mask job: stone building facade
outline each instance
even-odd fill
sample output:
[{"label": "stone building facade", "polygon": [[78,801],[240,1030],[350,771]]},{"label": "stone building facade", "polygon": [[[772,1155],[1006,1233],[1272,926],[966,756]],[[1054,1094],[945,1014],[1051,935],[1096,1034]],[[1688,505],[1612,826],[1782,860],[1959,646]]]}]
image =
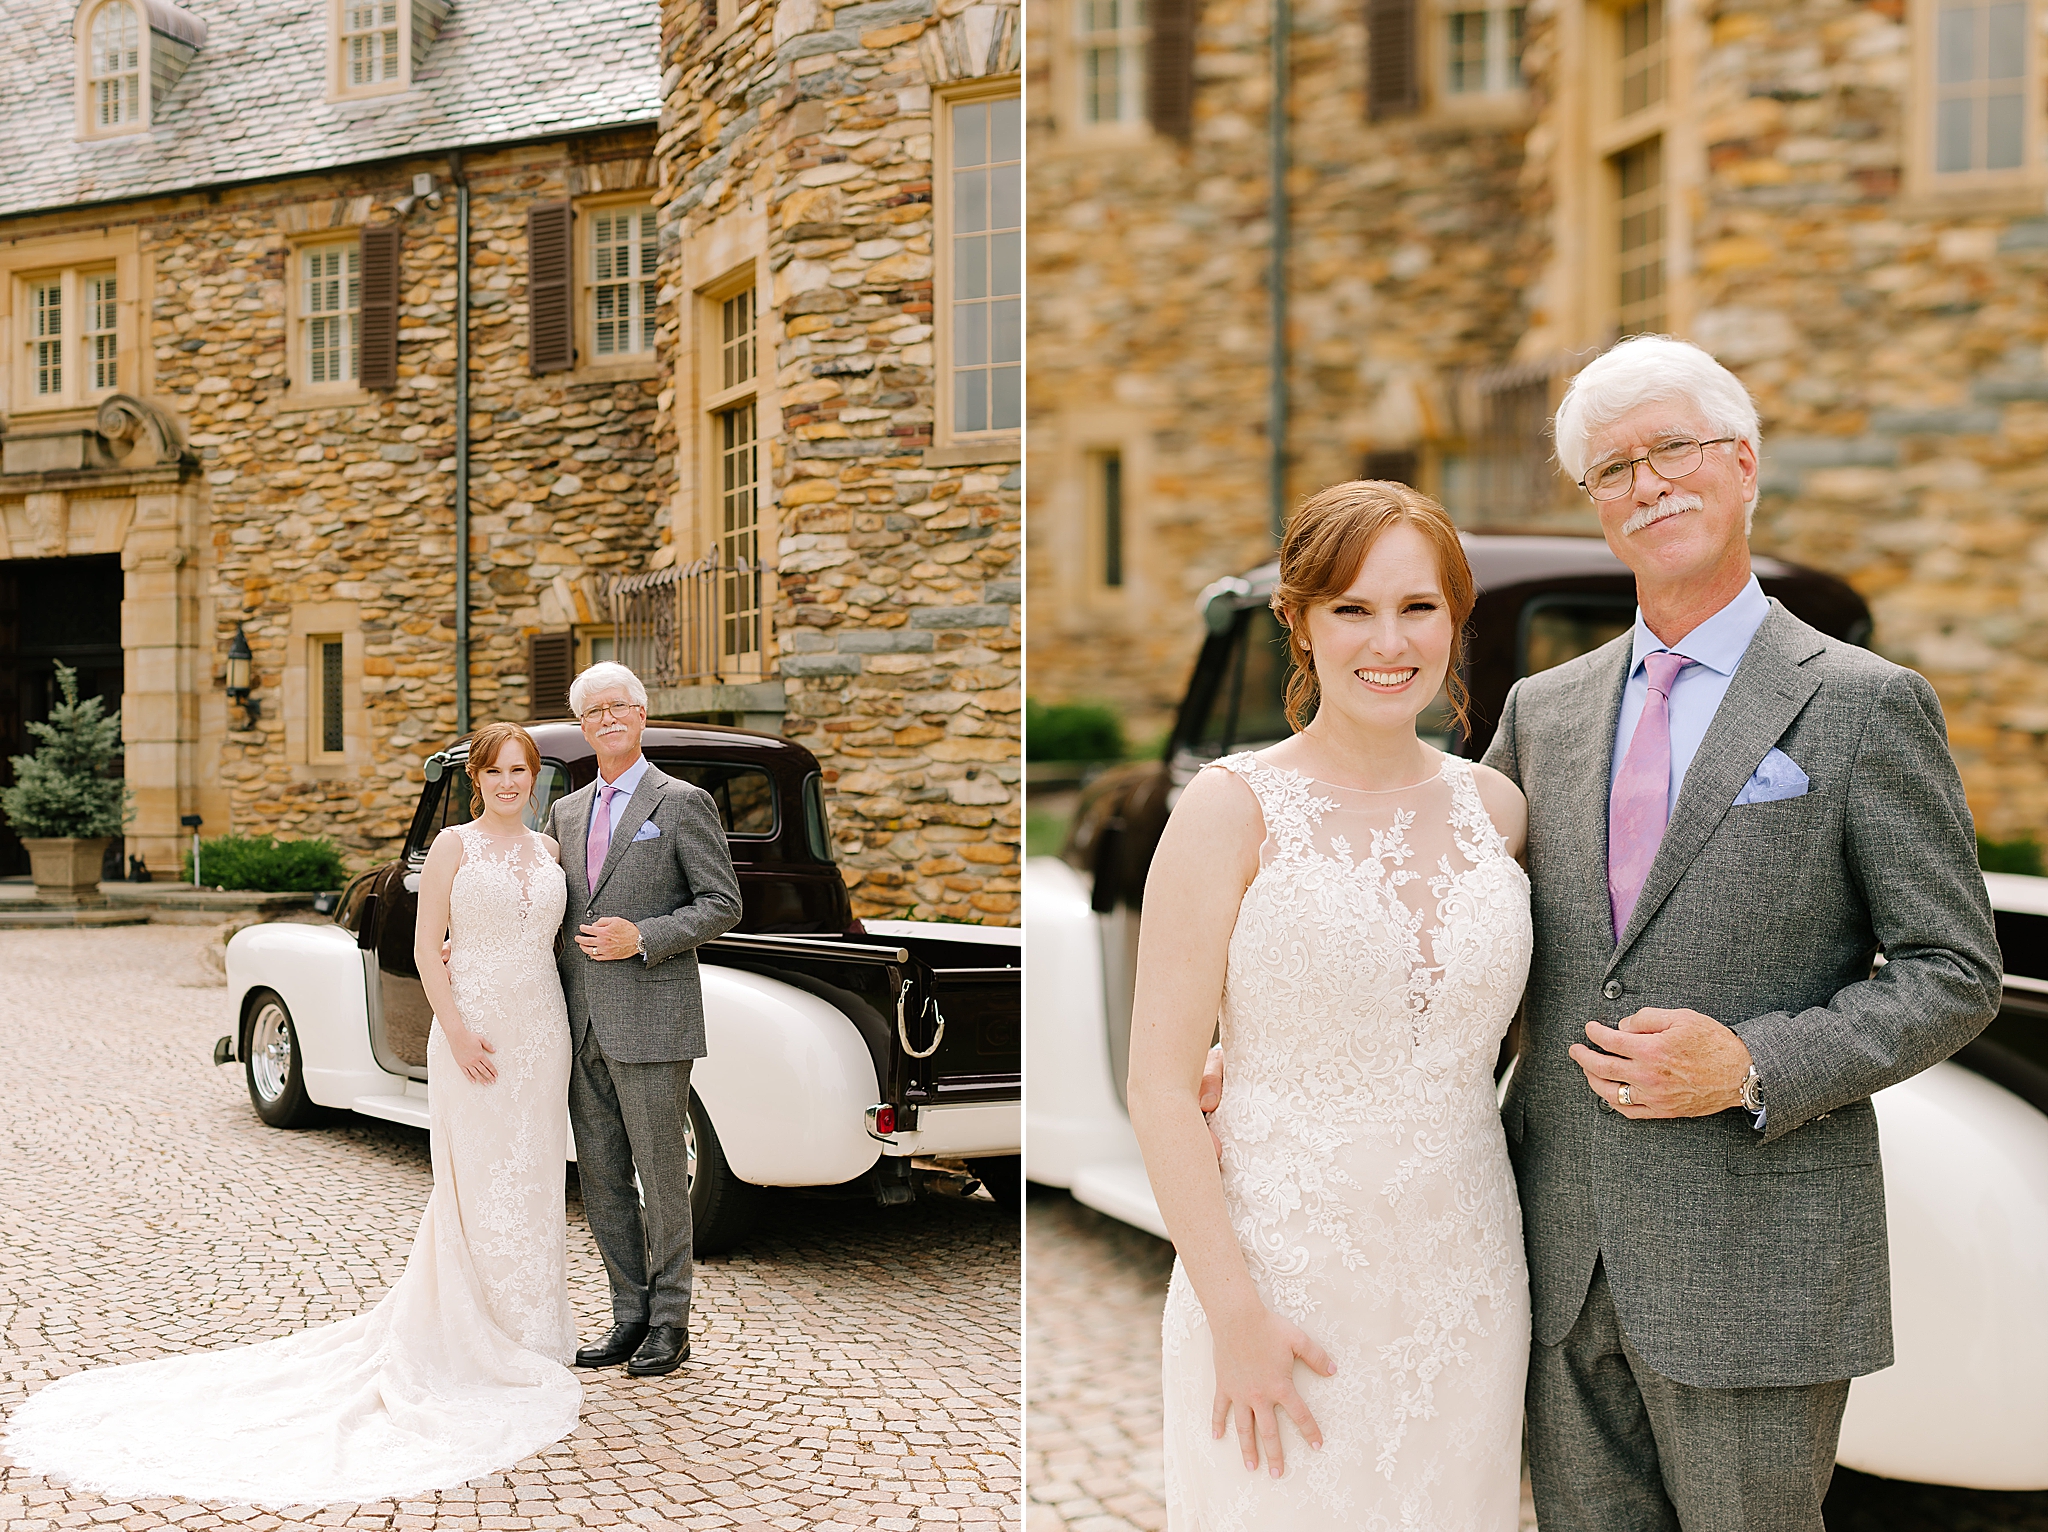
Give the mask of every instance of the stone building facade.
[{"label": "stone building facade", "polygon": [[[357,866],[390,854],[410,817],[423,759],[475,721],[560,715],[565,674],[599,657],[626,657],[656,682],[653,712],[792,732],[826,761],[834,829],[863,913],[1005,920],[1014,904],[1017,430],[934,436],[930,128],[888,136],[889,158],[822,143],[900,99],[905,122],[926,74],[916,37],[979,96],[999,94],[1015,13],[984,9],[910,28],[900,57],[861,15],[843,36],[816,13],[804,27],[862,57],[807,71],[803,106],[789,60],[765,100],[781,136],[738,142],[749,158],[740,197],[703,194],[709,159],[691,129],[765,114],[693,91],[758,92],[774,51],[755,48],[754,12],[710,39],[736,75],[682,68],[696,21],[658,8],[405,0],[382,33],[374,11],[317,5],[284,27],[255,0],[46,0],[20,28],[31,45],[9,56],[0,140],[0,450],[0,708],[13,736],[47,701],[47,663],[77,634],[30,635],[32,596],[56,574],[88,578],[116,646],[102,671],[121,699],[137,814],[126,849],[161,877],[175,869],[192,813],[205,831],[333,836]],[[903,249],[880,255],[862,214],[863,276],[787,293],[783,267],[822,252],[767,221],[807,172],[825,165],[837,198],[873,203]],[[736,548],[719,476],[736,460],[706,437],[739,402],[749,407],[755,540]],[[706,388],[734,347],[707,337],[743,289],[758,375]],[[226,660],[239,635],[254,655],[249,707],[223,697]],[[457,517],[468,515],[466,667],[458,667]],[[857,329],[829,346],[805,332],[821,316]],[[735,554],[756,580],[735,628]],[[801,143],[787,131],[803,114],[827,114]]]},{"label": "stone building facade", "polygon": [[[1576,363],[1623,333],[1662,331],[1696,339],[1738,371],[1761,405],[1765,448],[1755,547],[1842,574],[1873,604],[1876,647],[1935,682],[1980,829],[2002,839],[2048,827],[2048,482],[2041,465],[2048,405],[2042,7],[1949,0],[1774,0],[1774,4],[1536,0],[1526,7],[1380,0],[1362,10],[1299,4],[1293,39],[1288,497],[1375,467],[1439,495],[1465,525],[1592,530],[1591,514],[1551,466],[1539,425]],[[1109,36],[1079,30],[1101,16],[1069,0],[1048,0],[1034,38],[1034,289],[1031,550],[1034,695],[1109,697],[1143,720],[1163,717],[1200,630],[1189,596],[1210,578],[1269,555],[1270,498],[1256,480],[1267,453],[1270,9],[1210,1],[1193,18],[1187,136],[1152,127],[1143,106],[1091,125],[1084,84]],[[1101,580],[1102,461],[1126,453],[1121,510],[1128,569],[1120,587]],[[1087,191],[1108,175],[1084,144],[1103,131],[1125,135],[1113,197]],[[1210,296],[1199,325],[1153,302],[1171,282]],[[1127,423],[1104,428],[1089,406],[1114,397]],[[1124,34],[1146,80],[1143,26]]]},{"label": "stone building facade", "polygon": [[[1021,140],[1016,6],[952,0],[888,0],[844,5],[796,0],[746,7],[663,0],[663,59],[669,84],[660,142],[666,225],[676,241],[678,335],[672,419],[679,461],[676,543],[700,560],[752,517],[777,566],[765,604],[787,712],[783,729],[818,754],[832,789],[832,830],[858,913],[1014,923],[1020,830]],[[749,429],[764,443],[757,461],[733,449]],[[736,359],[735,325],[751,325],[750,353]]]}]

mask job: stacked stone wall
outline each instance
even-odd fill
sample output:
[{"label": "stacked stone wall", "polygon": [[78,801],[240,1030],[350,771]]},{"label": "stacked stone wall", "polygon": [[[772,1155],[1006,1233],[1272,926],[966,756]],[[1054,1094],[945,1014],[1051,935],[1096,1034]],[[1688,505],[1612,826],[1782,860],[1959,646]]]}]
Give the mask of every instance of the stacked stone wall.
[{"label": "stacked stone wall", "polygon": [[1696,258],[1700,299],[1693,336],[1741,373],[1763,412],[1765,473],[1754,546],[1843,575],[1872,603],[1877,650],[1928,675],[1943,700],[1951,740],[1981,830],[2000,839],[2048,828],[2048,279],[2048,218],[1990,195],[1939,206],[1906,182],[1913,38],[1900,4],[1802,0],[1792,4],[1718,7],[1711,15],[1711,46],[1698,65],[1708,163]]},{"label": "stacked stone wall", "polygon": [[[374,181],[339,177],[248,189],[144,220],[141,234],[154,277],[147,319],[156,397],[180,415],[206,470],[210,498],[212,647],[217,667],[241,621],[255,655],[260,724],[227,734],[217,768],[230,791],[235,832],[332,835],[357,865],[392,854],[411,816],[423,757],[454,738],[455,204],[444,161],[379,168]],[[673,457],[659,450],[658,376],[593,381],[577,373],[529,376],[526,341],[526,210],[594,184],[580,156],[560,146],[471,158],[471,720],[528,717],[525,633],[539,627],[603,619],[600,578],[644,567],[662,541]],[[286,344],[289,231],[325,228],[363,203],[388,204],[418,168],[443,176],[444,204],[403,218],[398,388],[346,407],[306,408],[288,394]],[[353,601],[361,619],[364,736],[348,769],[296,767],[287,757],[282,700],[294,606]],[[614,152],[648,154],[647,141]]]},{"label": "stacked stone wall", "polygon": [[[1036,12],[1030,195],[1031,578],[1034,592],[1061,590],[1060,565],[1085,538],[1086,491],[1059,467],[1105,406],[1133,422],[1151,472],[1127,489],[1145,564],[1129,573],[1115,611],[1034,608],[1031,692],[1044,701],[1107,699],[1142,739],[1167,725],[1203,632],[1194,597],[1206,583],[1272,557],[1268,424],[1270,419],[1270,6],[1245,0],[1208,0],[1199,11],[1191,138],[1185,143],[1144,130],[1116,140],[1076,127],[1071,62],[1054,57],[1051,7]],[[1454,376],[1507,360],[1527,321],[1522,305],[1541,250],[1520,217],[1523,122],[1513,117],[1474,121],[1437,110],[1376,123],[1366,120],[1364,12],[1335,0],[1298,2],[1291,45],[1288,503],[1361,472],[1366,452],[1415,450],[1451,434]]]},{"label": "stacked stone wall", "polygon": [[[842,6],[799,0],[759,6],[721,34],[711,6],[665,0],[662,51],[669,89],[658,154],[666,190],[665,239],[679,247],[747,195],[766,205],[780,347],[772,361],[782,429],[766,450],[779,536],[772,624],[789,707],[784,730],[816,753],[825,771],[835,845],[858,914],[1015,923],[1020,822],[1020,474],[1015,463],[969,461],[974,454],[934,452],[933,85],[955,77],[1005,73],[1004,36],[1014,51],[1014,9],[909,0]],[[682,291],[712,274],[679,273]]]}]

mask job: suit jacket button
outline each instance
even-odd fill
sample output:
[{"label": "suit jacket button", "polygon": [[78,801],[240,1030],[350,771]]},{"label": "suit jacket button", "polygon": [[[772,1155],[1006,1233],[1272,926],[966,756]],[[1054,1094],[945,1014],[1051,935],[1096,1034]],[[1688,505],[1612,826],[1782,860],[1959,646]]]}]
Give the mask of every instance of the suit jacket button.
[{"label": "suit jacket button", "polygon": [[1620,998],[1624,992],[1623,985],[1617,980],[1610,980],[1605,985],[1602,992],[1605,998],[1609,1000],[1615,1000]]}]

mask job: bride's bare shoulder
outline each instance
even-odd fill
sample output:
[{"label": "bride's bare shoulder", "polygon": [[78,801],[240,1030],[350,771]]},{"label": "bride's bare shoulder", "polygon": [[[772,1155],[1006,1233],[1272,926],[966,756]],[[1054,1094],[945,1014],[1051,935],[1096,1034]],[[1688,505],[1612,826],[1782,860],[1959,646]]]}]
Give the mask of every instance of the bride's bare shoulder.
[{"label": "bride's bare shoulder", "polygon": [[1206,837],[1248,835],[1254,848],[1264,838],[1265,828],[1258,799],[1241,774],[1213,762],[1197,772],[1181,792],[1172,809],[1169,824],[1187,831],[1198,831]]},{"label": "bride's bare shoulder", "polygon": [[1519,855],[1527,830],[1527,800],[1515,782],[1499,771],[1483,764],[1473,762],[1472,773],[1475,788],[1496,829],[1508,843],[1511,854]]},{"label": "bride's bare shoulder", "polygon": [[559,860],[560,848],[556,839],[544,833],[537,832],[543,843],[549,856]]}]

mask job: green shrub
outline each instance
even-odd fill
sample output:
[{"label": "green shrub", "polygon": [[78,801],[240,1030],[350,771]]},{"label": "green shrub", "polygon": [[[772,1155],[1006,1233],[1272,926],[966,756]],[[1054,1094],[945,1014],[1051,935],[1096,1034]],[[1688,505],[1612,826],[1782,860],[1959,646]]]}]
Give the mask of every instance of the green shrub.
[{"label": "green shrub", "polygon": [[0,809],[19,836],[30,838],[95,838],[121,835],[128,812],[129,794],[123,782],[106,774],[122,749],[120,712],[105,717],[102,697],[79,702],[76,670],[60,663],[54,668],[63,700],[52,707],[48,722],[29,721],[25,727],[42,743],[31,755],[10,757],[16,784],[0,792]]},{"label": "green shrub", "polygon": [[2033,835],[2029,834],[2014,839],[2001,841],[1978,836],[1978,849],[1981,870],[1988,872],[2021,874],[2039,877],[2044,875],[2043,848]]},{"label": "green shrub", "polygon": [[[223,836],[201,842],[201,869],[206,886],[241,891],[272,892],[317,892],[338,889],[345,880],[342,858],[336,845],[325,838],[282,842],[267,835],[250,837]],[[188,849],[184,858],[184,880],[192,881],[192,858]]]},{"label": "green shrub", "polygon": [[1025,745],[1027,761],[1115,761],[1124,758],[1125,744],[1122,723],[1116,712],[1103,704],[1075,703],[1045,705],[1027,697]]}]

